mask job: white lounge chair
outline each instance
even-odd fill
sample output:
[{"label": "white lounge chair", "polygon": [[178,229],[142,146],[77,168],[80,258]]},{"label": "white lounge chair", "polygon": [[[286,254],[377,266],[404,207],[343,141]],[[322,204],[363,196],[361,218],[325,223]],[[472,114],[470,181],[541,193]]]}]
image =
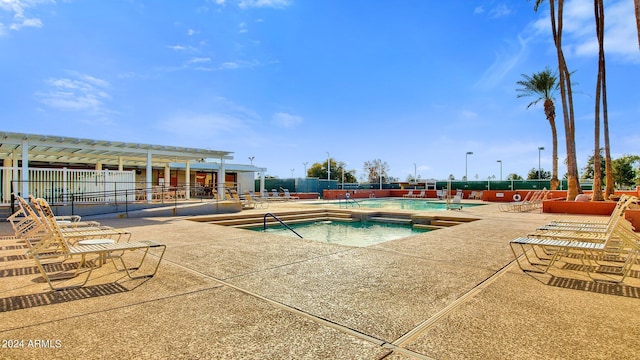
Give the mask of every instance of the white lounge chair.
[{"label": "white lounge chair", "polygon": [[[152,241],[118,242],[110,238],[98,239],[92,239],[76,245],[71,245],[66,236],[60,229],[47,202],[43,199],[36,199],[44,215],[44,223],[48,232],[37,245],[28,250],[27,254],[33,257],[38,268],[52,290],[58,290],[81,287],[86,284],[94,268],[92,264],[86,261],[86,256],[95,255],[102,260],[111,259],[116,269],[125,271],[130,279],[134,279],[155,276],[162,258],[166,249],[166,245]],[[81,260],[75,272],[70,274],[64,271],[52,274],[46,270],[51,271],[51,267],[45,268],[45,261],[58,260],[62,263],[72,258],[74,256],[81,256]],[[157,263],[152,272],[138,276],[137,271],[145,261],[151,248],[160,249]],[[136,250],[142,251],[141,261],[135,266],[127,266],[124,260],[125,252]],[[85,278],[73,285],[59,286],[53,284],[59,280],[66,280],[77,277],[83,271],[87,273]],[[119,268],[114,260],[118,259],[124,268]]]}]

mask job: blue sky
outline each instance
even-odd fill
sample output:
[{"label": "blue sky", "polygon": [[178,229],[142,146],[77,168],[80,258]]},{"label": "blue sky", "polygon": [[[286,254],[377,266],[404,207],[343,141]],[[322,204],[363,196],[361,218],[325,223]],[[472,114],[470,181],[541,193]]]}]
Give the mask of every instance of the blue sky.
[{"label": "blue sky", "polygon": [[[536,14],[532,1],[286,0],[188,0],[176,1],[0,0],[0,115],[3,131],[204,148],[234,152],[234,163],[249,163],[268,168],[267,174],[282,177],[303,176],[305,164],[326,161],[327,154],[362,176],[364,161],[380,159],[388,163],[391,175],[403,180],[415,172],[422,178],[444,179],[452,174],[460,180],[467,172],[470,180],[500,177],[500,159],[504,178],[512,172],[524,176],[538,165],[538,147],[543,146],[540,161],[543,169],[551,170],[551,133],[541,105],[526,109],[531,99],[516,99],[516,80],[556,64],[546,3]],[[605,0],[607,69],[610,132],[613,157],[639,153],[640,133],[636,120],[640,117],[640,54],[631,0]],[[578,164],[582,169],[593,150],[594,101],[597,53],[592,1],[566,0],[564,45],[568,66],[574,71]],[[564,131],[558,103],[560,174],[566,173]]]}]

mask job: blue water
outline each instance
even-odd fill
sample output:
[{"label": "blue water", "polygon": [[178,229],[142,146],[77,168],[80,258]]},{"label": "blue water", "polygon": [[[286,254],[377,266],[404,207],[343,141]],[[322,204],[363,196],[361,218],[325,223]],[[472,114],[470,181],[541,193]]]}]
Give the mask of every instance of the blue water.
[{"label": "blue water", "polygon": [[[364,247],[388,241],[407,237],[428,231],[424,229],[416,229],[409,225],[404,225],[373,222],[350,222],[328,221],[323,221],[319,222],[294,224],[288,225],[304,238],[329,243],[360,247]],[[294,233],[282,226],[267,227],[267,232],[292,237],[297,237]],[[255,230],[263,231],[261,229],[254,229]]]},{"label": "blue water", "polygon": [[[446,210],[446,202],[442,201],[396,198],[392,198],[390,199],[356,199],[359,206],[351,203],[351,199],[348,204],[348,208],[353,208],[357,209],[358,207],[369,208],[413,210],[440,211]],[[343,199],[341,202],[337,201],[325,202],[321,205],[326,205],[345,206],[346,203]],[[462,207],[464,208],[476,206],[483,206],[483,204],[473,204],[461,203]]]}]

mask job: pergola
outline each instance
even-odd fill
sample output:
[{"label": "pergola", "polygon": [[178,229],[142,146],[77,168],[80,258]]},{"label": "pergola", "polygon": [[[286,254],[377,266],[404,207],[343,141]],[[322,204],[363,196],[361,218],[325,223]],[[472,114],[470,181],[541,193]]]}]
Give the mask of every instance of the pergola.
[{"label": "pergola", "polygon": [[[86,166],[92,164],[96,170],[101,170],[103,166],[117,166],[119,171],[126,167],[146,168],[147,183],[151,183],[152,168],[157,167],[168,169],[170,163],[183,163],[188,174],[190,169],[190,163],[203,162],[210,158],[220,162],[220,170],[224,173],[224,161],[233,159],[232,152],[215,150],[159,145],[98,140],[33,134],[2,132],[0,140],[0,155],[3,159],[5,167],[21,168],[23,193],[27,193],[27,188],[29,163],[43,164],[60,167],[78,165]],[[218,180],[223,182],[223,176]]]}]

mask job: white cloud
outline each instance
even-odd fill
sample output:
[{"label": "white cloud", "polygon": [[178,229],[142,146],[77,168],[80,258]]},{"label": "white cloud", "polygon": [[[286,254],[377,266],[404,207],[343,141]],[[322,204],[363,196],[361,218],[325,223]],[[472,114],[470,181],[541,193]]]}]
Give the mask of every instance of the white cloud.
[{"label": "white cloud", "polygon": [[476,112],[468,110],[461,110],[460,113],[461,118],[467,120],[473,120],[478,118],[478,114]]},{"label": "white cloud", "polygon": [[244,9],[249,8],[284,8],[290,5],[293,2],[290,0],[240,0],[238,4],[239,7]]},{"label": "white cloud", "polygon": [[489,15],[493,18],[497,18],[506,16],[510,14],[511,14],[511,9],[507,8],[509,7],[503,4],[501,4],[493,8],[489,13]]},{"label": "white cloud", "polygon": [[44,26],[40,18],[27,16],[27,9],[35,8],[41,5],[51,3],[55,4],[55,0],[0,0],[0,11],[11,14],[13,19],[6,24],[0,23],[0,36],[6,33],[7,28],[14,31],[17,31],[25,27],[32,27],[39,28]]},{"label": "white cloud", "polygon": [[40,19],[36,18],[31,18],[29,19],[23,18],[21,22],[15,22],[11,24],[9,28],[12,30],[19,30],[24,27],[31,27],[40,28],[42,27],[42,23]]},{"label": "white cloud", "polygon": [[238,26],[239,30],[239,33],[244,33],[248,32],[248,30],[246,26],[246,24],[245,22],[241,22]]},{"label": "white cloud", "polygon": [[293,127],[303,122],[303,118],[299,116],[281,112],[273,115],[272,122],[277,125],[282,127],[289,128]]},{"label": "white cloud", "polygon": [[511,45],[511,49],[496,54],[496,58],[492,65],[484,72],[480,80],[476,84],[475,86],[490,89],[502,82],[502,80],[528,53],[528,40],[519,36],[517,45]]},{"label": "white cloud", "polygon": [[175,136],[193,136],[198,134],[202,137],[212,137],[228,133],[236,133],[245,128],[243,122],[232,116],[225,114],[212,113],[214,114],[183,114],[175,115],[171,118],[158,124],[159,128]]},{"label": "white cloud", "polygon": [[[637,43],[637,32],[635,25],[633,2],[626,0],[613,0],[605,2],[605,50],[607,57],[622,61],[639,62]],[[597,57],[598,47],[595,31],[595,24],[593,2],[578,0],[570,0],[564,5],[563,40],[563,49],[567,56]],[[546,14],[534,23],[534,27],[539,35],[545,37],[551,37],[550,22],[549,18],[548,7],[538,10]]]},{"label": "white cloud", "polygon": [[211,59],[209,58],[194,57],[187,61],[188,64],[199,63],[207,63],[211,61]]},{"label": "white cloud", "polygon": [[40,101],[48,106],[59,110],[68,111],[83,111],[94,115],[106,113],[104,101],[110,99],[110,95],[105,90],[111,86],[107,81],[85,74],[71,73],[72,78],[50,78],[45,81],[47,89],[35,95],[40,96]]},{"label": "white cloud", "polygon": [[484,13],[484,8],[482,6],[478,6],[474,8],[474,14],[479,14]]}]

